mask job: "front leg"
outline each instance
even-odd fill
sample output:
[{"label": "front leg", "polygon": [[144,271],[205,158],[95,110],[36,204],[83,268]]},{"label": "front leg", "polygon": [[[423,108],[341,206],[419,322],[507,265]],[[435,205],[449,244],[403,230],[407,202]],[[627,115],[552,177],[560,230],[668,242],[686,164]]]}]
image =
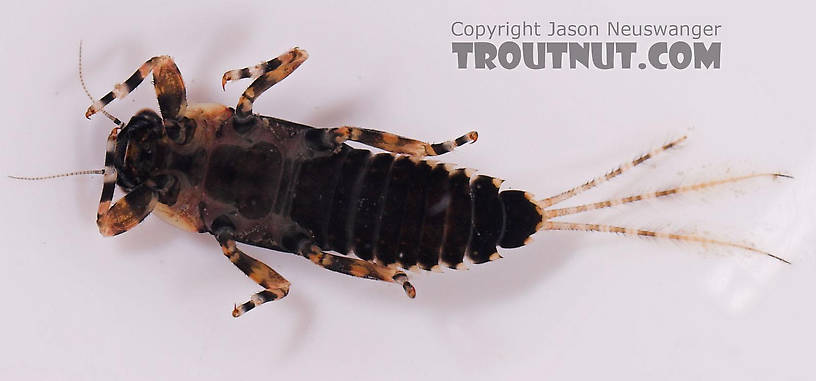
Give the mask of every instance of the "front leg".
[{"label": "front leg", "polygon": [[178,121],[186,109],[186,90],[179,70],[171,57],[167,56],[157,56],[148,60],[133,74],[125,82],[115,85],[113,90],[89,107],[85,115],[88,119],[115,99],[123,98],[132,91],[152,72],[154,79],[154,85],[163,121],[173,120]]},{"label": "front leg", "polygon": [[152,212],[156,205],[157,201],[157,196],[155,192],[143,185],[140,185],[120,199],[108,210],[97,216],[97,222],[100,232],[104,236],[110,236],[117,235],[129,230],[137,225]]},{"label": "front leg", "polygon": [[119,128],[114,128],[107,139],[104,178],[104,184],[97,214],[97,223],[100,233],[104,236],[113,236],[124,232],[138,225],[155,208],[158,198],[155,191],[143,185],[138,186],[119,200],[111,207],[112,199],[117,178],[117,173],[113,163],[114,149]]}]

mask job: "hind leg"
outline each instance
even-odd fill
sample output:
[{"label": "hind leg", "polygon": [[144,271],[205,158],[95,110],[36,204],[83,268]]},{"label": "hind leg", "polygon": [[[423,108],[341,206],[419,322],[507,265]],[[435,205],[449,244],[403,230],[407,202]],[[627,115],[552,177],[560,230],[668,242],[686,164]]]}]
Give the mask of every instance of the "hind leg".
[{"label": "hind leg", "polygon": [[355,141],[370,146],[382,149],[389,152],[414,156],[420,158],[426,156],[437,156],[452,151],[456,148],[468,143],[475,142],[478,138],[478,134],[475,130],[453,140],[434,144],[424,142],[381,131],[347,126],[335,128],[322,129],[321,144],[328,147],[333,147],[347,141]]},{"label": "hind leg", "polygon": [[305,245],[305,249],[303,249],[301,254],[319,266],[340,273],[362,278],[396,283],[401,285],[406,293],[410,298],[414,298],[416,294],[415,289],[409,281],[407,275],[403,272],[393,268],[358,259],[325,253],[314,245]]},{"label": "hind leg", "polygon": [[223,230],[215,235],[220,244],[224,254],[230,261],[250,278],[262,286],[265,289],[253,295],[250,300],[240,305],[236,305],[233,310],[232,315],[237,318],[252,309],[264,303],[285,297],[289,293],[290,283],[278,273],[262,262],[255,259],[239,250],[236,245],[236,243],[231,237],[231,232]]}]

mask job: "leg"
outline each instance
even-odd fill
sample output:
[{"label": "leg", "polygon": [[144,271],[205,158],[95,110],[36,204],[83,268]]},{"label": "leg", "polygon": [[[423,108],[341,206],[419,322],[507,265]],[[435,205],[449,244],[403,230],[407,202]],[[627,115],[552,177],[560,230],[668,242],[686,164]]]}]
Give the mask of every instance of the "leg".
[{"label": "leg", "polygon": [[260,64],[253,67],[233,70],[226,72],[222,78],[222,88],[229,81],[247,78],[257,78],[244,92],[240,98],[236,108],[235,117],[239,122],[246,121],[252,114],[253,101],[265,91],[285,78],[301,65],[309,57],[306,51],[296,47],[272,60]]},{"label": "leg", "polygon": [[617,233],[629,236],[635,236],[654,237],[660,239],[668,239],[687,242],[695,242],[705,244],[712,244],[737,248],[759,253],[789,264],[791,262],[772,254],[747,245],[724,241],[716,240],[698,236],[656,232],[652,231],[614,226],[601,224],[590,224],[562,222],[546,221],[541,230],[561,230],[584,231],[593,231],[600,232]]},{"label": "leg", "polygon": [[158,56],[148,60],[131,76],[123,83],[115,85],[113,90],[91,105],[85,113],[87,118],[98,112],[115,99],[121,99],[135,89],[144,79],[147,75],[153,72],[155,88],[163,120],[178,120],[184,113],[186,106],[186,90],[180,72],[173,60],[168,56]]},{"label": "leg", "polygon": [[[91,102],[95,102],[95,98],[91,95],[88,89],[84,80],[82,65],[82,41],[80,40],[79,48],[78,67],[78,73],[80,81],[83,90]],[[111,114],[104,110],[98,110],[108,118],[116,125],[123,128],[125,124]]]},{"label": "leg", "polygon": [[110,207],[117,178],[116,171],[113,165],[113,154],[118,128],[114,128],[109,137],[107,143],[104,176],[104,183],[97,216],[97,222],[100,232],[103,236],[113,236],[124,232],[139,224],[145,217],[151,213],[157,202],[157,196],[155,192],[143,185],[138,186]]},{"label": "leg", "polygon": [[561,193],[555,196],[544,199],[540,202],[540,206],[544,208],[555,204],[570,198],[584,191],[588,190],[621,174],[662,152],[676,146],[686,139],[686,135],[680,138],[662,146],[630,162],[624,164],[603,176],[594,179],[584,184]]},{"label": "leg", "polygon": [[386,132],[368,129],[364,129],[355,127],[344,126],[339,128],[323,129],[324,133],[322,137],[323,143],[328,146],[333,146],[349,140],[358,142],[390,152],[405,154],[417,157],[432,156],[440,155],[451,151],[458,147],[468,143],[475,142],[478,138],[478,132],[472,131],[456,139],[440,143],[432,144],[404,137]]},{"label": "leg", "polygon": [[592,210],[610,207],[622,204],[683,193],[702,190],[711,187],[740,181],[758,177],[767,177],[776,178],[781,177],[790,178],[790,176],[777,173],[766,173],[727,178],[725,179],[678,187],[659,191],[640,194],[617,199],[558,209],[545,210],[544,215],[546,219],[567,215],[579,213]]},{"label": "leg", "polygon": [[[119,234],[129,230],[137,225],[148,215],[152,212],[157,202],[157,196],[155,192],[143,185],[140,185],[120,199],[109,209],[104,211],[98,215],[97,222],[100,232],[104,236],[111,236]],[[99,205],[101,210],[102,204]]]},{"label": "leg", "polygon": [[116,142],[118,135],[119,128],[114,128],[109,135],[106,144],[105,164],[104,171],[103,188],[97,215],[97,221],[109,210],[114,192],[117,179],[117,172],[114,166],[114,158]]},{"label": "leg", "polygon": [[305,245],[305,249],[300,253],[314,263],[329,270],[353,276],[362,278],[396,283],[402,285],[405,292],[410,298],[416,297],[416,291],[409,281],[407,276],[404,272],[388,267],[358,259],[330,254],[322,252],[316,245]]},{"label": "leg", "polygon": [[230,238],[228,233],[223,231],[216,235],[224,254],[230,261],[250,278],[266,289],[253,295],[250,300],[240,305],[235,306],[232,313],[233,317],[238,317],[257,306],[269,301],[280,299],[286,296],[289,292],[290,284],[286,279],[265,264],[247,255],[238,249],[234,240]]}]

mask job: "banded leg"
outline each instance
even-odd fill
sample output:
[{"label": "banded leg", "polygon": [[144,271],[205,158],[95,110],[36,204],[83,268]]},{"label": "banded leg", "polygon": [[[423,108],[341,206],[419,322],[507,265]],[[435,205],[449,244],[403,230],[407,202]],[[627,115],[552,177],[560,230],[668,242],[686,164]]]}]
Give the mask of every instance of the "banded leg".
[{"label": "banded leg", "polygon": [[680,138],[668,143],[645,154],[630,162],[625,163],[614,170],[600,177],[591,180],[584,184],[571,189],[554,196],[541,200],[539,204],[542,208],[550,206],[570,198],[576,195],[592,188],[615,177],[644,162],[662,152],[674,147],[684,141],[688,137],[684,136]]},{"label": "banded leg", "polygon": [[129,230],[137,225],[152,212],[156,205],[158,197],[155,192],[144,185],[140,185],[135,188],[113,204],[113,206],[109,209],[102,211],[102,206],[100,203],[100,213],[98,215],[97,222],[100,232],[103,236],[111,236],[119,234]]},{"label": "banded leg", "polygon": [[264,303],[285,297],[289,293],[290,283],[278,273],[262,262],[255,259],[239,250],[236,245],[235,241],[223,234],[220,234],[216,236],[221,246],[223,253],[230,261],[250,278],[263,287],[265,289],[253,295],[250,300],[240,305],[235,305],[232,313],[233,317],[238,317],[250,310]]},{"label": "banded leg", "polygon": [[132,91],[152,72],[154,79],[154,86],[163,120],[178,120],[183,115],[186,108],[186,90],[179,70],[170,56],[157,56],[148,60],[132,75],[124,82],[115,85],[113,90],[91,105],[86,112],[85,117],[89,118],[115,99],[123,98]]},{"label": "banded leg", "polygon": [[289,51],[269,61],[250,67],[228,71],[222,76],[222,88],[225,87],[226,82],[246,78],[257,78],[244,92],[240,98],[236,108],[235,117],[239,122],[246,121],[252,114],[253,102],[265,91],[285,78],[301,65],[308,57],[308,53],[304,50],[295,47]]},{"label": "banded leg", "polygon": [[157,196],[155,192],[143,185],[138,186],[111,206],[117,175],[116,169],[113,165],[113,153],[119,127],[113,129],[107,140],[103,188],[97,215],[97,223],[100,233],[104,236],[113,236],[129,230],[139,224],[154,209],[157,202]]},{"label": "banded leg", "polygon": [[302,251],[302,255],[306,257],[314,263],[326,269],[340,273],[362,278],[396,283],[401,285],[409,298],[413,298],[417,295],[415,289],[405,273],[394,268],[389,267],[358,259],[325,253],[315,245],[311,245]]},{"label": "banded leg", "polygon": [[102,192],[97,215],[97,220],[110,209],[111,204],[118,176],[117,170],[114,165],[114,159],[116,142],[118,135],[119,128],[114,128],[110,133],[106,143],[106,149],[104,165],[103,185]]},{"label": "banded leg", "polygon": [[420,158],[426,156],[433,156],[440,155],[452,151],[456,148],[465,144],[475,142],[478,138],[478,132],[472,131],[453,140],[434,144],[424,142],[381,131],[347,126],[343,126],[337,128],[323,129],[323,144],[329,146],[334,146],[350,140],[374,147],[382,149],[389,152],[414,156]]},{"label": "banded leg", "polygon": [[558,209],[545,210],[544,215],[546,219],[567,215],[575,214],[587,211],[605,208],[627,203],[684,193],[688,192],[697,191],[724,184],[737,182],[753,178],[764,177],[779,178],[777,177],[790,178],[792,176],[776,173],[763,173],[729,178],[673,188],[659,191],[640,194],[616,199],[564,208]]},{"label": "banded leg", "polygon": [[621,227],[609,225],[546,221],[540,230],[558,230],[589,231],[615,233],[636,237],[636,236],[651,237],[662,239],[669,239],[678,241],[693,242],[723,246],[732,247],[754,252],[765,255],[788,264],[790,264],[790,262],[780,257],[748,245],[712,239],[693,235],[688,235],[656,232],[647,230]]}]

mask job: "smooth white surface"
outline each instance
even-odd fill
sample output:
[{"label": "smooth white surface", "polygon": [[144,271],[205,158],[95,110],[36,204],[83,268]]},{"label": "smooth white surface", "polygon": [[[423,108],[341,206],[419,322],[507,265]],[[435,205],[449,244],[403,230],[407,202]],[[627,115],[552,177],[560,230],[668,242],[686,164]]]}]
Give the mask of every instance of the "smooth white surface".
[{"label": "smooth white surface", "polygon": [[[34,183],[0,179],[4,251],[0,258],[0,378],[7,380],[74,379],[450,379],[657,379],[804,380],[813,377],[816,265],[814,258],[814,173],[812,7],[788,0],[760,6],[737,2],[562,2],[501,5],[496,2],[461,2],[433,5],[373,1],[299,5],[287,2],[163,4],[152,2],[74,4],[28,1],[7,7],[2,25],[3,137],[0,141],[0,174],[38,175],[101,167],[109,124],[103,117],[84,120],[87,101],[76,76],[78,41],[85,40],[85,76],[91,92],[100,97],[152,55],[172,54],[184,75],[189,101],[235,104],[247,81],[220,88],[221,73],[271,58],[297,44],[310,52],[309,62],[257,100],[257,112],[317,126],[359,125],[438,142],[476,128],[480,141],[440,158],[507,179],[506,185],[545,197],[585,181],[675,136],[691,133],[685,146],[569,204],[576,204],[728,175],[780,170],[797,176],[793,181],[754,181],[725,189],[583,215],[572,220],[702,232],[729,239],[749,240],[795,262],[790,266],[741,252],[588,233],[541,233],[525,248],[502,251],[506,259],[463,272],[413,274],[419,296],[410,301],[397,286],[355,279],[325,271],[295,256],[244,246],[245,251],[269,264],[293,282],[288,298],[261,307],[236,320],[229,315],[234,302],[243,302],[259,288],[225,260],[212,236],[181,233],[153,216],[130,232],[109,240],[99,236],[94,221],[102,177],[79,177]],[[608,20],[723,24],[723,68],[717,71],[562,70],[458,71],[450,47],[450,23],[457,20],[490,23],[528,19],[603,23]],[[152,89],[145,85],[107,110],[125,120],[141,107],[157,108]]]}]

